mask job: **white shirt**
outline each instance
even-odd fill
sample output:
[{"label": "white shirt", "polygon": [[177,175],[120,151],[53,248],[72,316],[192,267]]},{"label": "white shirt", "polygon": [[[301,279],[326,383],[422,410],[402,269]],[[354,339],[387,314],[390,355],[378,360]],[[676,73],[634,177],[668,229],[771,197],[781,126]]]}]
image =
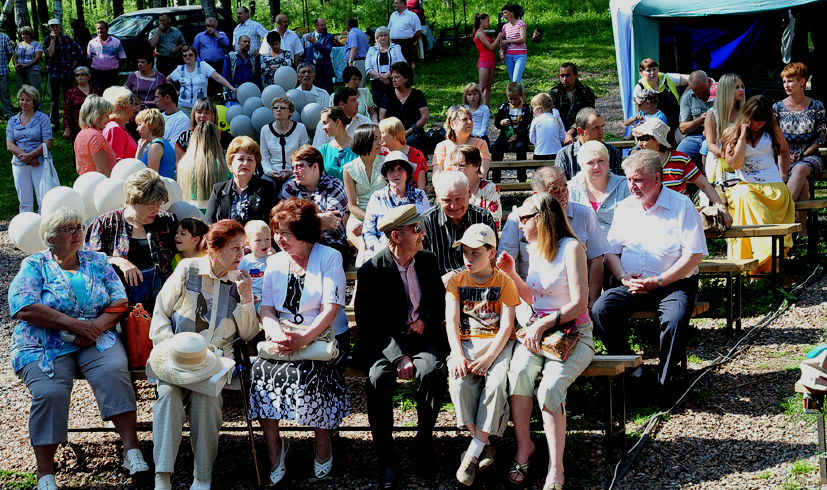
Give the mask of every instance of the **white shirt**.
[{"label": "white shirt", "polygon": [[[330,107],[330,94],[325,90],[314,85],[308,92],[312,93],[316,98],[316,102],[323,108]],[[304,91],[300,86],[296,88]]]},{"label": "white shirt", "polygon": [[[623,268],[628,273],[641,273],[643,277],[661,274],[669,269],[684,255],[700,253],[706,257],[708,253],[700,216],[691,199],[663,186],[655,205],[648,210],[644,210],[639,200],[632,196],[625,199],[617,206],[608,236],[611,249],[609,253],[620,255]],[[685,277],[690,277],[698,273],[697,266]]]},{"label": "white shirt", "polygon": [[[351,123],[347,126],[346,130],[349,136],[352,138],[357,128],[366,124],[373,124],[372,119],[357,113],[357,115],[353,117]],[[318,148],[327,143],[331,142],[333,138],[329,136],[324,132],[321,121],[317,124],[313,141],[313,146]]]},{"label": "white shirt", "polygon": [[178,140],[179,136],[186,131],[190,129],[190,118],[183,111],[179,110],[170,115],[163,114],[165,125],[164,139],[170,142],[174,145]]},{"label": "white shirt", "polygon": [[533,118],[530,128],[529,141],[536,146],[533,154],[540,155],[555,155],[562,147],[562,142],[566,137],[566,132],[557,109],[553,109],[551,113],[544,113],[537,117]]},{"label": "white shirt", "polygon": [[[304,50],[301,39],[299,37],[293,30],[287,29],[285,33],[281,37],[281,49],[290,51],[294,57],[297,54],[302,54]],[[261,47],[259,51],[261,55],[269,54],[272,50],[266,41],[261,43]],[[274,29],[270,32],[277,32],[279,29]]]},{"label": "white shirt", "polygon": [[180,65],[169,75],[168,80],[181,83],[181,88],[178,101],[179,106],[191,108],[198,99],[207,95],[208,80],[216,70],[205,61],[196,62],[193,72],[189,72],[186,65]]},{"label": "white shirt", "polygon": [[285,137],[284,160],[282,157],[282,149],[279,137],[274,135],[270,128],[266,126],[261,128],[260,135],[260,148],[262,155],[262,170],[267,174],[278,171],[291,169],[290,155],[294,152],[301,146],[308,143],[309,140],[306,128],[302,123],[297,123],[296,127],[290,135]]},{"label": "white shirt", "polygon": [[401,14],[395,11],[391,15],[388,23],[388,27],[390,31],[390,36],[392,40],[407,39],[413,38],[416,33],[417,32],[422,30],[422,25],[417,15],[407,9]]}]

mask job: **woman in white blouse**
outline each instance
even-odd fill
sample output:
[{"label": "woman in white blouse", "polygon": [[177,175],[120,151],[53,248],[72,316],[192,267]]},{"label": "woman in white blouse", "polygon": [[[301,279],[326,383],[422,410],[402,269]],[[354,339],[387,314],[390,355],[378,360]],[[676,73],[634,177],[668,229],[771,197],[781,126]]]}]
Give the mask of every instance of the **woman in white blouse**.
[{"label": "woman in white blouse", "polygon": [[365,61],[365,69],[371,80],[371,86],[374,102],[378,104],[382,99],[384,94],[388,94],[392,93],[394,89],[391,83],[391,65],[396,62],[406,61],[398,44],[391,43],[390,38],[390,32],[388,28],[383,26],[376,29],[375,33],[376,45],[369,48]]},{"label": "woman in white blouse", "polygon": [[238,90],[205,61],[197,62],[197,53],[191,45],[184,45],[181,51],[184,63],[176,68],[166,79],[170,82],[180,82],[180,92],[178,100],[178,106],[189,118],[193,106],[198,99],[207,96],[208,79],[214,80],[234,93]]},{"label": "woman in white blouse", "polygon": [[261,130],[260,137],[261,144],[263,179],[272,181],[279,186],[292,176],[290,155],[303,145],[308,144],[309,139],[305,125],[290,119],[295,110],[295,105],[292,100],[287,97],[275,97],[271,104],[276,121]]}]

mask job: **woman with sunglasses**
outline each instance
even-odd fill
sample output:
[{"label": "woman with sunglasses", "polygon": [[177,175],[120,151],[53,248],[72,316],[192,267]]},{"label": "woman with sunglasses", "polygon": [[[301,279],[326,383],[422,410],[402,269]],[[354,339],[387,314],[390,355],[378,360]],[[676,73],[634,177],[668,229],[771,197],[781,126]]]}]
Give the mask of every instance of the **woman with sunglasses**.
[{"label": "woman with sunglasses", "polygon": [[64,126],[65,130],[63,135],[64,139],[73,141],[81,130],[79,122],[80,116],[80,110],[87,97],[92,94],[100,96],[102,94],[99,88],[90,84],[91,73],[88,67],[84,66],[79,66],[74,70],[74,74],[77,85],[66,92],[64,107]]},{"label": "woman with sunglasses", "polygon": [[688,155],[671,149],[671,145],[667,142],[668,126],[656,118],[650,118],[634,129],[632,133],[641,149],[648,149],[657,152],[664,170],[663,175],[663,186],[688,196],[687,183],[693,183],[707,196],[709,200],[718,210],[728,229],[732,224],[732,218],[728,212],[726,206],[714,188],[700,170],[695,165]]},{"label": "woman with sunglasses", "polygon": [[199,98],[207,96],[208,79],[212,79],[224,86],[231,92],[236,93],[237,89],[230,84],[224,77],[205,61],[196,62],[197,53],[191,45],[184,45],[181,52],[185,64],[179,66],[167,77],[169,82],[180,82],[180,92],[178,102],[178,108],[189,116],[195,103]]}]

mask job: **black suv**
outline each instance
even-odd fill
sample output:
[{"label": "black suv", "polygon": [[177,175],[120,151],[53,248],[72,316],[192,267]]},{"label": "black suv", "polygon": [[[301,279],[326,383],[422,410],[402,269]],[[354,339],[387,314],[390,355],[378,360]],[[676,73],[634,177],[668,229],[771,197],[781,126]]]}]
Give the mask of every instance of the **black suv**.
[{"label": "black suv", "polygon": [[[137,69],[136,60],[138,54],[149,49],[149,33],[158,26],[158,19],[161,14],[168,14],[171,18],[171,25],[181,31],[187,43],[192,44],[196,35],[205,31],[205,15],[201,6],[185,6],[181,7],[154,8],[130,12],[118,17],[110,23],[109,34],[119,39],[123,45],[129,64],[124,68],[130,71]],[[235,21],[222,9],[218,7],[216,16],[218,23],[218,29],[223,32],[232,40],[232,33],[236,25]]]}]

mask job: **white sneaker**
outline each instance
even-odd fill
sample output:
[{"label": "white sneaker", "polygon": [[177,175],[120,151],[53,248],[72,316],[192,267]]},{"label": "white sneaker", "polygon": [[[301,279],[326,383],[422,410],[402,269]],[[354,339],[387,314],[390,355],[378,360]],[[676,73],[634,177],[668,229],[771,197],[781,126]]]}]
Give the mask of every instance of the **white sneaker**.
[{"label": "white sneaker", "polygon": [[145,461],[140,450],[138,448],[129,450],[124,458],[123,466],[130,472],[130,475],[134,475],[135,473],[148,471],[149,467]]},{"label": "white sneaker", "polygon": [[210,490],[211,486],[211,480],[200,480],[196,478],[191,485],[190,490]]},{"label": "white sneaker", "polygon": [[155,490],[172,490],[171,479],[171,473],[167,472],[159,472],[155,474]]},{"label": "white sneaker", "polygon": [[37,490],[56,490],[58,489],[55,478],[54,474],[48,474],[40,478],[37,483]]}]

